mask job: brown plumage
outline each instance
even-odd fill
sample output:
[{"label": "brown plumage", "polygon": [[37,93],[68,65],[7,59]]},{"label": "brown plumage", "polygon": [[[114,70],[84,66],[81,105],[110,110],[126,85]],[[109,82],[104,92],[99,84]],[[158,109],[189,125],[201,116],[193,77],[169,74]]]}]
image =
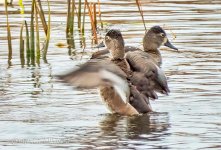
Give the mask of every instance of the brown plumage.
[{"label": "brown plumage", "polygon": [[[127,54],[127,52],[135,51],[139,51],[141,52],[140,55],[144,55],[147,54],[151,56],[158,66],[160,66],[162,63],[162,59],[161,54],[158,48],[162,45],[163,45],[175,50],[179,50],[177,48],[172,45],[167,37],[166,32],[159,26],[154,26],[148,30],[145,34],[143,40],[143,50],[140,49],[136,47],[130,46],[126,46],[125,45],[124,50]],[[91,59],[100,58],[107,54],[108,54],[109,50],[108,49],[104,49],[97,52],[93,53]]]},{"label": "brown plumage", "polygon": [[126,59],[130,66],[134,73],[135,72],[141,72],[144,74],[145,78],[148,78],[150,83],[150,86],[143,88],[145,89],[149,87],[160,93],[164,94],[168,94],[170,91],[168,87],[167,82],[165,75],[161,69],[156,65],[154,60],[152,60],[151,56],[147,55],[140,55],[140,52],[138,51],[134,52],[128,52],[126,56]]},{"label": "brown plumage", "polygon": [[65,75],[59,76],[62,80],[71,84],[76,87],[85,88],[93,88],[98,87],[100,92],[101,97],[106,105],[112,113],[117,113],[123,115],[132,115],[140,113],[146,113],[152,111],[152,109],[149,102],[149,98],[157,99],[156,91],[166,94],[169,92],[165,75],[162,71],[156,64],[155,59],[151,56],[144,52],[145,54],[141,51],[132,50],[125,55],[124,48],[124,41],[120,31],[116,30],[110,30],[105,37],[105,42],[108,49],[110,53],[110,58],[103,57],[99,59],[92,59],[88,62],[83,65],[78,69],[73,71],[70,73]]}]

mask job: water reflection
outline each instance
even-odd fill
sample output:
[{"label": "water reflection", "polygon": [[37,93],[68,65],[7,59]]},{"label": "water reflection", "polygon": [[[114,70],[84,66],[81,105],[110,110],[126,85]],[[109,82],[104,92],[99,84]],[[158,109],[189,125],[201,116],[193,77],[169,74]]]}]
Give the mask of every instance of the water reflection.
[{"label": "water reflection", "polygon": [[[97,120],[100,124],[98,126],[88,122],[89,123],[87,127],[83,124],[73,124],[65,128],[63,134],[58,136],[61,137],[66,146],[69,147],[74,144],[76,148],[80,148],[79,147],[87,149],[94,148],[105,149],[128,148],[136,148],[136,146],[146,148],[169,148],[165,144],[165,146],[157,144],[153,144],[152,142],[157,141],[157,143],[161,143],[165,137],[171,136],[168,132],[170,128],[169,113],[153,113],[151,114],[147,114],[139,116],[127,117],[121,116],[114,114],[107,114],[99,116]],[[128,143],[132,142],[131,145]]]},{"label": "water reflection", "polygon": [[[130,139],[134,139],[147,138],[148,140],[148,135],[150,135],[156,132],[160,133],[159,137],[163,135],[167,131],[170,126],[168,113],[154,113],[150,114],[146,114],[138,116],[126,117],[121,116],[114,114],[110,114],[106,115],[100,123],[100,126],[102,133],[103,136],[111,136],[122,135],[122,129],[124,134],[124,136]],[[156,135],[154,140],[158,140]]]}]

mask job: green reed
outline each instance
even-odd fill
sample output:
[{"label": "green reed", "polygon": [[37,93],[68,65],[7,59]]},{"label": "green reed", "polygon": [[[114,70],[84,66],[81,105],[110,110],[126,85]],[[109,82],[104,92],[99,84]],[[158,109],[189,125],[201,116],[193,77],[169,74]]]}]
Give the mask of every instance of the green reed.
[{"label": "green reed", "polygon": [[[71,48],[75,48],[75,45],[73,37],[74,31],[74,23],[75,7],[75,1],[73,0],[67,0],[67,4],[68,8],[67,13],[67,17],[66,32],[66,36],[68,47]],[[69,53],[71,56],[71,49],[70,49]]]},{"label": "green reed", "polygon": [[86,3],[84,3],[84,7],[83,16],[83,21],[82,25],[81,30],[83,37],[85,34],[85,22],[86,8]]},{"label": "green reed", "polygon": [[46,36],[44,49],[43,52],[43,58],[44,62],[47,62],[47,58],[45,57],[47,57],[47,53],[50,39],[50,35],[51,25],[51,17],[50,4],[48,0],[47,0],[48,10],[48,19],[47,32]]},{"label": "green reed", "polygon": [[35,0],[32,0],[31,12],[31,16],[30,29],[30,50],[31,60],[31,64],[34,65],[35,63],[35,34],[34,30],[35,32],[34,27],[35,27],[34,24],[34,20],[35,6]]},{"label": "green reed", "polygon": [[[81,40],[80,42],[82,47],[85,47],[85,24],[86,10],[88,11],[88,15],[90,19],[91,25],[91,29],[93,37],[92,39],[93,43],[97,44],[98,43],[97,32],[97,14],[99,14],[100,19],[100,23],[101,21],[101,16],[100,5],[100,1],[98,0],[98,11],[96,3],[91,3],[89,4],[87,0],[85,0],[84,4],[81,0],[78,1],[78,8],[75,7],[76,2],[74,1],[76,0],[67,0],[67,9],[68,7],[67,14],[66,33],[67,43],[69,48],[73,48],[74,46],[74,38],[73,34],[74,30],[74,24],[76,23],[78,28],[79,34]],[[75,23],[74,17],[76,13],[77,20]],[[101,23],[101,25],[103,29],[103,24]],[[82,8],[83,3],[84,5]]]},{"label": "green reed", "polygon": [[[25,21],[26,35],[26,55],[27,63],[29,66],[30,60],[30,41],[29,43],[30,39],[29,34],[29,29],[26,21]],[[20,39],[21,41],[21,38]]]},{"label": "green reed", "polygon": [[82,15],[81,10],[82,2],[83,1],[79,0],[78,5],[78,28],[80,31],[81,25],[81,13]]},{"label": "green reed", "polygon": [[[35,63],[40,64],[41,50],[43,50],[42,56],[45,63],[46,61],[47,52],[48,48],[50,39],[50,5],[48,0],[47,0],[48,10],[48,22],[46,23],[45,15],[43,10],[42,7],[41,2],[42,1],[38,0],[38,3],[36,0],[32,0],[31,11],[31,16],[30,27],[30,31],[26,21],[22,24],[20,34],[20,53],[22,65],[23,65],[24,60],[24,42],[26,44],[25,49],[26,47],[26,54],[27,64],[28,66],[31,60],[31,65],[35,65]],[[40,29],[40,24],[39,26],[40,21],[38,20],[41,20],[42,25],[45,32],[45,40],[42,49],[40,46],[40,33],[39,35]],[[23,38],[23,30],[25,24],[26,34],[26,38],[25,42],[24,41]]]},{"label": "green reed", "polygon": [[12,41],[10,28],[8,16],[8,13],[7,0],[5,0],[5,11],[6,15],[7,27],[7,34],[8,48],[8,61],[10,64],[10,62],[12,58]]},{"label": "green reed", "polygon": [[24,56],[25,58],[24,53],[24,48],[25,50],[24,45],[23,32],[23,28],[25,23],[23,22],[21,27],[20,34],[20,59],[22,67],[23,67],[25,63],[25,59]]},{"label": "green reed", "polygon": [[37,6],[35,3],[35,21],[36,25],[35,23],[36,37],[36,61],[39,66],[40,63],[40,42],[39,31],[38,16],[37,10]]}]

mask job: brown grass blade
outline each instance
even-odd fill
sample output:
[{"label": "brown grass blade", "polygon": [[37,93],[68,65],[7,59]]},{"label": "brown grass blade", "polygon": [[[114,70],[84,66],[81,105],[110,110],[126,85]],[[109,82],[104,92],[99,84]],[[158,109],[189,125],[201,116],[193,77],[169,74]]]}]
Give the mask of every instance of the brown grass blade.
[{"label": "brown grass blade", "polygon": [[138,9],[142,18],[143,26],[144,24],[145,31],[147,31],[147,30],[144,18],[143,13],[140,2],[140,0],[136,0],[136,3],[138,7]]},{"label": "brown grass blade", "polygon": [[88,0],[85,0],[85,2],[87,6],[88,11],[91,23],[92,31],[95,43],[96,45],[98,42],[96,30],[96,28],[94,24],[94,20],[92,12],[93,7],[91,6],[93,5],[89,5],[87,1]]},{"label": "brown grass blade", "polygon": [[44,30],[45,34],[47,34],[48,27],[46,21],[43,9],[41,4],[41,0],[38,0],[38,5],[37,6],[39,7],[36,7],[41,20]]},{"label": "brown grass blade", "polygon": [[97,15],[96,8],[96,4],[95,3],[91,4],[93,5],[93,19],[94,23],[93,21],[95,29],[97,29],[97,18],[96,13]]}]

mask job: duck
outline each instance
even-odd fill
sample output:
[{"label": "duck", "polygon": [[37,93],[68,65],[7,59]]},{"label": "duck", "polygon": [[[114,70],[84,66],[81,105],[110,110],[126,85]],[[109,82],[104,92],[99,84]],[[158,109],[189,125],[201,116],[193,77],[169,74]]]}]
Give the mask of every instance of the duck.
[{"label": "duck", "polygon": [[[162,57],[159,48],[163,45],[172,49],[178,51],[178,47],[177,49],[174,45],[172,45],[168,38],[166,33],[163,28],[157,25],[156,25],[152,27],[145,33],[145,34],[143,38],[143,50],[139,48],[131,46],[125,46],[125,48],[124,48],[126,53],[130,52],[137,51],[137,55],[141,55],[146,56],[150,57],[154,63],[155,63],[159,66],[161,66],[162,62]],[[109,53],[108,49],[104,49],[96,52],[92,54],[91,59],[103,58],[104,56],[105,55]]]},{"label": "duck", "polygon": [[99,90],[100,96],[104,103],[112,113],[115,113],[128,116],[142,114],[152,112],[153,110],[150,104],[150,99],[157,99],[158,97],[155,91],[159,91],[164,94],[168,94],[169,90],[166,77],[163,71],[150,59],[146,60],[149,55],[146,57],[139,55],[138,56],[136,51],[132,51],[125,55],[125,46],[123,36],[119,30],[111,29],[105,36],[105,43],[108,50],[110,54],[109,56],[101,59],[92,59],[87,62],[76,69],[66,74],[57,76],[60,80],[76,87],[77,88],[98,88]]}]

